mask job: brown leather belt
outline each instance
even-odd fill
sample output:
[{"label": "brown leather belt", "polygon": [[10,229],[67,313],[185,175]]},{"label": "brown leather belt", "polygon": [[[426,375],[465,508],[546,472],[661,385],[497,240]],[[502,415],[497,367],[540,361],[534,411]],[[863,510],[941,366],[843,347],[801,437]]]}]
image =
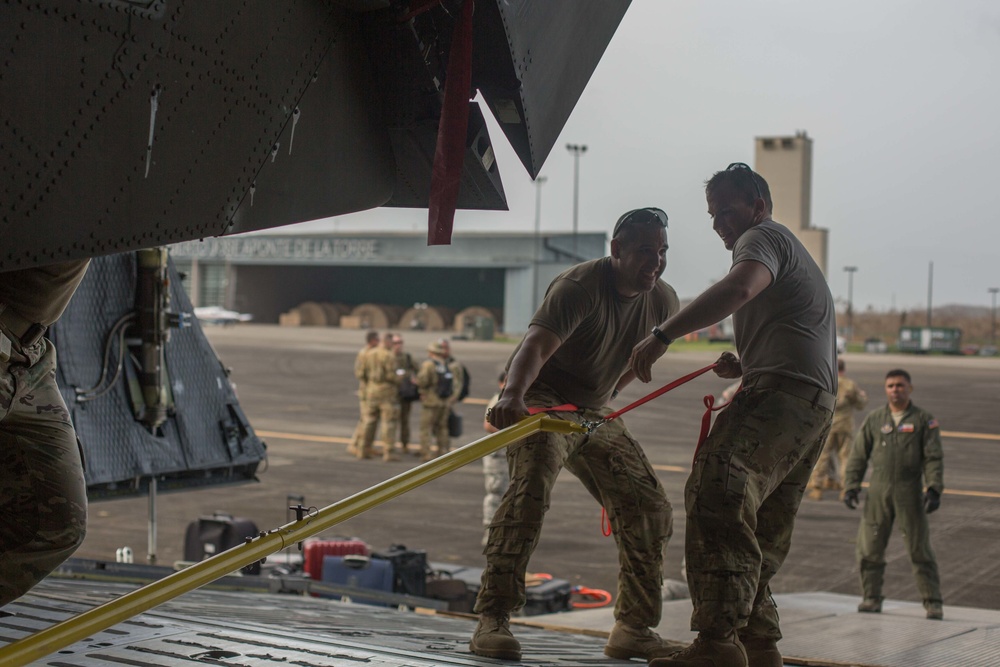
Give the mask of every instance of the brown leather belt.
[{"label": "brown leather belt", "polygon": [[761,373],[744,383],[743,389],[774,389],[797,397],[810,402],[832,412],[836,404],[836,395],[808,383],[785,376],[769,373]]},{"label": "brown leather belt", "polygon": [[30,347],[35,344],[43,337],[47,330],[46,326],[28,321],[15,311],[0,302],[0,330],[8,336],[12,342],[16,342],[22,349]]}]

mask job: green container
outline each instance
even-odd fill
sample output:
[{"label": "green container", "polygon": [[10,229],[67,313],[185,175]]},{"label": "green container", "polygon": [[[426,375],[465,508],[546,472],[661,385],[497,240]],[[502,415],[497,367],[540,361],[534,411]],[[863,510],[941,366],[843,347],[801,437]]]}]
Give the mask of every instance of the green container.
[{"label": "green container", "polygon": [[474,319],[472,337],[475,340],[482,340],[486,341],[493,340],[495,332],[493,319],[488,317],[479,316]]}]

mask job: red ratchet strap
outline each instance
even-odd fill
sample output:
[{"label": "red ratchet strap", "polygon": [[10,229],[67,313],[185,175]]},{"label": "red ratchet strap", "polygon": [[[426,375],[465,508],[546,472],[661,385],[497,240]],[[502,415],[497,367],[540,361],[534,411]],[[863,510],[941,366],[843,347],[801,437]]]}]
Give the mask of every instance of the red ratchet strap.
[{"label": "red ratchet strap", "polygon": [[706,439],[710,428],[712,412],[721,410],[731,404],[735,397],[742,389],[742,383],[730,400],[718,406],[714,406],[715,399],[713,395],[706,395],[703,400],[706,410],[703,416],[698,441],[695,450],[693,460],[696,459],[701,447]]},{"label": "red ratchet strap", "polygon": [[472,72],[472,38],[473,0],[464,0],[453,32],[444,88],[444,96],[432,169],[428,208],[428,245],[447,245],[451,243],[453,225],[465,157]]}]

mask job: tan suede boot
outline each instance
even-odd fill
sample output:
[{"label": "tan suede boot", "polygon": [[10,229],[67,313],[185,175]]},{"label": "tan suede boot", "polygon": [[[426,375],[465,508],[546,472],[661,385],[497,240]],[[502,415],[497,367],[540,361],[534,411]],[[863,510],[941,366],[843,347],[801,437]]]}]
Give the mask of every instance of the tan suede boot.
[{"label": "tan suede boot", "polygon": [[509,613],[503,612],[480,613],[479,621],[469,645],[470,651],[477,655],[504,660],[516,661],[521,659],[521,648],[519,642],[512,635],[509,628]]},{"label": "tan suede boot", "polygon": [[619,621],[613,627],[604,650],[606,656],[621,660],[630,660],[634,658],[640,658],[647,661],[656,658],[667,657],[685,648],[687,644],[664,639],[648,628],[639,628],[628,625]]},{"label": "tan suede boot", "polygon": [[747,655],[749,667],[783,667],[784,663],[781,655],[776,645],[776,640],[771,639],[753,638],[740,639],[745,648]]},{"label": "tan suede boot", "polygon": [[671,657],[654,659],[648,663],[650,667],[748,667],[747,652],[734,631],[729,636],[722,638],[712,638],[700,632],[690,646]]}]

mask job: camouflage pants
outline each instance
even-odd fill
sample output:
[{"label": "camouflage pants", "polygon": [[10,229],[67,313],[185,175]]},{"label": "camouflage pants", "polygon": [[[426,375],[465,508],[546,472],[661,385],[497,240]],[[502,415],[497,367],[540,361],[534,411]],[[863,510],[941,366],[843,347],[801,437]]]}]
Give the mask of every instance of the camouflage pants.
[{"label": "camouflage pants", "polygon": [[693,606],[691,629],[722,636],[737,628],[742,638],[780,639],[779,618],[768,584],[781,566],[789,550],[794,520],[814,463],[830,427],[832,413],[805,400],[774,389],[744,389],[720,415],[698,453],[685,489],[686,515],[686,568]]},{"label": "camouflage pants", "polygon": [[[619,419],[605,425],[592,434],[572,434],[540,433],[508,446],[511,481],[490,526],[485,553],[487,562],[475,608],[475,613],[516,611],[525,604],[525,574],[530,557],[537,544],[553,486],[563,466],[576,476],[607,511],[618,549],[620,566],[615,613],[615,619],[637,627],[655,627],[659,622],[662,609],[662,566],[664,546],[672,531],[672,511],[662,486],[641,448]],[[555,405],[565,403],[558,396],[540,389],[532,389],[525,397],[528,406]],[[573,413],[552,413],[557,417],[576,422],[598,419],[611,412],[609,408]]]},{"label": "camouflage pants", "polygon": [[852,434],[848,431],[831,431],[826,440],[813,470],[809,485],[813,488],[824,488],[824,483],[829,480],[842,482],[842,476],[846,466],[846,460],[850,450]]},{"label": "camouflage pants", "polygon": [[49,341],[44,340],[25,351],[26,357],[16,353],[9,362],[0,362],[0,607],[20,597],[72,554],[82,542],[86,532],[87,510],[86,486],[78,443],[64,402],[57,388],[55,379],[56,351]]},{"label": "camouflage pants", "polygon": [[401,401],[399,405],[399,430],[400,436],[399,440],[402,445],[404,453],[411,439],[410,419],[413,403],[412,401]]},{"label": "camouflage pants", "polygon": [[483,503],[483,526],[489,526],[500,504],[502,498],[510,484],[510,476],[505,447],[482,458],[483,468],[485,493]]},{"label": "camouflage pants", "polygon": [[359,420],[356,426],[350,442],[347,448],[347,453],[353,453],[359,452],[364,439],[365,427],[365,418],[367,414],[367,402],[364,396],[364,388],[359,391]]},{"label": "camouflage pants", "polygon": [[447,453],[450,447],[450,438],[448,432],[448,418],[450,411],[450,405],[430,405],[423,403],[420,420],[420,440],[422,457],[426,459],[433,458],[431,447],[432,443],[436,442],[438,449],[437,456]]},{"label": "camouflage pants", "polygon": [[942,602],[938,566],[931,546],[928,519],[923,507],[922,479],[918,477],[915,481],[892,483],[872,479],[865,502],[857,540],[857,555],[864,598],[881,598],[886,563],[885,553],[894,523],[898,520],[918,588],[924,601]]},{"label": "camouflage pants", "polygon": [[392,384],[387,387],[370,387],[366,399],[366,407],[365,428],[361,451],[366,454],[370,453],[380,419],[381,420],[382,432],[381,438],[386,452],[392,451],[395,445],[395,437],[398,430],[399,408],[398,391]]}]

